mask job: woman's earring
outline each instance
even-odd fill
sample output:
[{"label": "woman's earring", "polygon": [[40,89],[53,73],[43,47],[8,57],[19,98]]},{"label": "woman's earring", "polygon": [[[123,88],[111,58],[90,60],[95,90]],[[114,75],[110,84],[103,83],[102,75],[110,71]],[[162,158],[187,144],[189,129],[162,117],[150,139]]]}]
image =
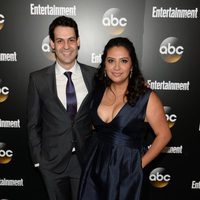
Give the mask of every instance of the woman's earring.
[{"label": "woman's earring", "polygon": [[130,80],[132,76],[132,71],[131,69],[129,76]]},{"label": "woman's earring", "polygon": [[106,78],[107,75],[105,69],[104,72],[104,77]]}]

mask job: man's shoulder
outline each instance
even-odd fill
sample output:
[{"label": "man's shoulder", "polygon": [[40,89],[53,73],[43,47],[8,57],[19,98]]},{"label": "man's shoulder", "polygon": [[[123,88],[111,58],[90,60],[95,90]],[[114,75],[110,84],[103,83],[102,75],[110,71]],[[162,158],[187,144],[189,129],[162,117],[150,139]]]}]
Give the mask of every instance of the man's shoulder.
[{"label": "man's shoulder", "polygon": [[49,72],[53,71],[55,69],[55,65],[53,65],[55,64],[51,65],[38,69],[34,71],[30,72],[30,76],[35,76],[33,77],[37,76],[36,77],[39,76],[40,76]]},{"label": "man's shoulder", "polygon": [[80,65],[81,69],[86,70],[92,73],[96,73],[97,72],[97,68],[90,66],[86,64],[81,63],[77,63]]}]

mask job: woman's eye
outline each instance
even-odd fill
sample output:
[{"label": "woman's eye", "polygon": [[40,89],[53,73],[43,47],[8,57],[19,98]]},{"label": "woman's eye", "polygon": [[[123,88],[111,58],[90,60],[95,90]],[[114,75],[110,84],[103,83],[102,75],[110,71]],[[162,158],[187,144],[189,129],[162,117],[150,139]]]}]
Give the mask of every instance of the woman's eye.
[{"label": "woman's eye", "polygon": [[114,62],[114,60],[112,59],[108,59],[107,62],[110,63]]},{"label": "woman's eye", "polygon": [[122,63],[127,63],[129,61],[125,59],[124,60],[123,58]]}]

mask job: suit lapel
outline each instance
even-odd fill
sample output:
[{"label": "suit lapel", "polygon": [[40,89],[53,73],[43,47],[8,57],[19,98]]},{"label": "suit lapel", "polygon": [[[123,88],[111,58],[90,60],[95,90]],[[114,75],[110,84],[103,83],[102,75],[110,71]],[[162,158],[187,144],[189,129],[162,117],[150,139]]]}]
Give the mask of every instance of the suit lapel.
[{"label": "suit lapel", "polygon": [[91,74],[89,73],[88,72],[84,67],[84,65],[79,63],[80,67],[83,77],[85,83],[88,90],[88,92],[89,94],[92,90],[91,79]]},{"label": "suit lapel", "polygon": [[[79,109],[77,114],[76,117],[78,117],[83,109],[84,109],[84,106],[87,101],[91,99],[92,88],[91,79],[92,74],[88,73],[88,69],[87,71],[83,64],[79,63],[83,77],[83,79],[86,85],[88,92],[88,93],[82,102]],[[88,109],[87,107],[86,109]]]},{"label": "suit lapel", "polygon": [[56,101],[60,107],[60,108],[65,110],[66,112],[66,110],[59,98],[57,92],[56,83],[55,68],[55,64],[54,64],[48,68],[47,73],[47,77],[49,78],[47,78],[49,89],[51,92],[52,90],[52,94],[53,94]]}]

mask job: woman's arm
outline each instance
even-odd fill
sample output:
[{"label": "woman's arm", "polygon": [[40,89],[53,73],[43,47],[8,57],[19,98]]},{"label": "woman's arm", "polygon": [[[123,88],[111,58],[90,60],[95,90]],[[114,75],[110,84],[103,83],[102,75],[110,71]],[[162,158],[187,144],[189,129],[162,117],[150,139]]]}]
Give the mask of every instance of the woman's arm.
[{"label": "woman's arm", "polygon": [[146,112],[146,116],[145,120],[149,123],[154,132],[156,136],[151,146],[142,158],[142,166],[143,168],[150,163],[153,159],[157,157],[170,140],[172,136],[171,137],[171,132],[168,125],[163,106],[159,98],[155,92],[151,92],[147,106]]}]

